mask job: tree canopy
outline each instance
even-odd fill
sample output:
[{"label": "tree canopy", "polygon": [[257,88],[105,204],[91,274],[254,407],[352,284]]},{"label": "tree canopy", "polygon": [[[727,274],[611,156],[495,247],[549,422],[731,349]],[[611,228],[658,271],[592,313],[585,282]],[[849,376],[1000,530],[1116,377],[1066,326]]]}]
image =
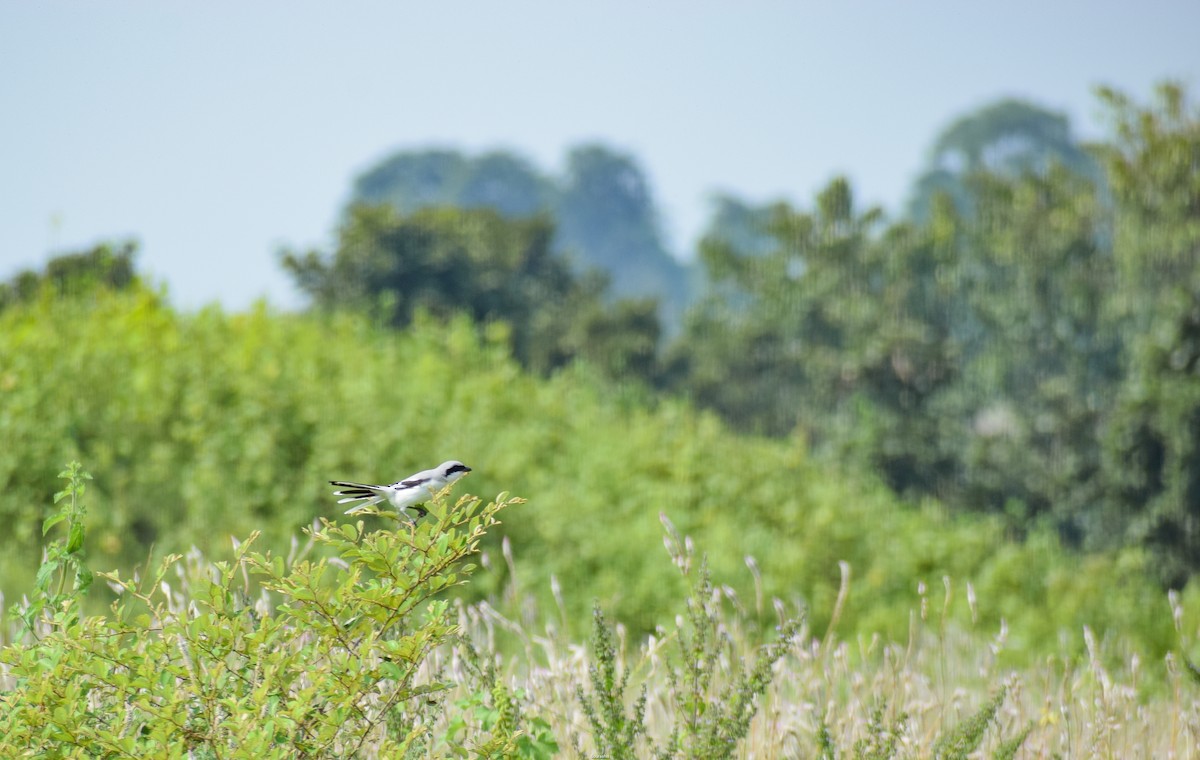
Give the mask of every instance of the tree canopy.
[{"label": "tree canopy", "polygon": [[388,204],[405,214],[432,207],[488,208],[509,219],[544,216],[553,221],[555,233],[550,247],[572,263],[578,275],[597,270],[608,276],[612,298],[656,299],[660,303],[659,316],[671,327],[677,324],[691,296],[688,270],[669,253],[662,238],[659,214],[648,179],[634,156],[597,143],[577,146],[568,151],[565,170],[561,178],[546,174],[515,153],[499,150],[471,157],[455,150],[400,151],[379,162],[355,179],[351,203]]},{"label": "tree canopy", "polygon": [[[1200,568],[1200,199],[1200,116],[1178,86],[1164,85],[1148,106],[1106,89],[1100,93],[1114,126],[1114,138],[1085,151],[1072,140],[1065,119],[1022,103],[1004,102],[954,122],[935,143],[934,164],[953,172],[953,186],[934,193],[923,176],[915,188],[924,205],[916,220],[885,223],[879,210],[859,208],[846,181],[837,179],[818,195],[810,211],[783,204],[756,209],[723,202],[727,226],[713,228],[703,246],[703,263],[717,287],[693,314],[673,352],[672,386],[746,429],[806,435],[819,448],[861,461],[899,492],[935,495],[958,507],[1006,513],[1020,531],[1033,519],[1047,521],[1077,546],[1140,545],[1152,550],[1161,581],[1176,588]],[[759,234],[748,234],[745,220],[757,218]]]},{"label": "tree canopy", "polygon": [[653,300],[607,302],[605,277],[596,273],[577,275],[564,258],[551,250],[554,228],[547,217],[509,219],[490,209],[425,208],[405,215],[389,205],[351,207],[339,231],[336,249],[330,255],[317,251],[283,253],[283,264],[316,307],[328,310],[343,308],[372,311],[380,322],[402,329],[422,313],[443,319],[464,312],[480,325],[501,323],[510,330],[513,354],[528,367],[544,373],[584,356],[613,372],[649,373],[660,335]]},{"label": "tree canopy", "polygon": [[31,300],[47,288],[57,295],[76,295],[98,288],[121,290],[132,286],[136,279],[134,264],[139,244],[131,240],[118,243],[100,243],[87,250],[53,256],[42,272],[27,268],[13,276],[8,282],[0,283],[0,309],[17,302]]},{"label": "tree canopy", "polygon": [[1057,165],[1096,182],[1101,180],[1102,171],[1098,163],[1072,134],[1067,117],[1026,101],[1015,99],[1004,99],[984,106],[955,120],[940,133],[929,150],[925,169],[914,185],[909,202],[909,216],[919,220],[927,220],[934,197],[939,194],[949,195],[962,210],[969,210],[974,196],[968,178],[979,173],[1015,178],[1024,174],[1044,172]]}]

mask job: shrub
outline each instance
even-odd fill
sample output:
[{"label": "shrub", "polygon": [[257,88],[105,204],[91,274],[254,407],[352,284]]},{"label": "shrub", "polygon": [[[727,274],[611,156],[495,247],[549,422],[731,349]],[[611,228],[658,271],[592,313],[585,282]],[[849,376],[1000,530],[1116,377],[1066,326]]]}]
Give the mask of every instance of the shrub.
[{"label": "shrub", "polygon": [[[145,578],[100,573],[119,594],[110,616],[79,617],[79,600],[87,585],[79,581],[68,594],[62,581],[53,593],[40,581],[29,604],[16,610],[30,630],[24,641],[0,653],[14,687],[0,694],[0,756],[61,756],[71,747],[97,755],[220,757],[315,757],[369,754],[396,756],[429,743],[428,708],[448,684],[422,678],[422,665],[433,650],[453,640],[459,630],[439,593],[459,583],[475,568],[462,562],[477,552],[480,539],[497,521],[497,513],[521,500],[502,496],[487,504],[474,497],[430,503],[431,517],[421,523],[368,532],[361,521],[343,526],[328,521],[308,533],[321,559],[288,558],[252,551],[257,534],[237,546],[233,560],[209,565],[171,554]],[[79,567],[72,552],[82,543],[81,497],[86,474],[72,464],[64,507],[45,527],[66,519],[70,527],[66,546],[52,545],[39,578]],[[511,722],[496,723],[495,746],[506,747],[518,733]],[[174,591],[167,579],[173,568],[189,587],[190,597]]]}]

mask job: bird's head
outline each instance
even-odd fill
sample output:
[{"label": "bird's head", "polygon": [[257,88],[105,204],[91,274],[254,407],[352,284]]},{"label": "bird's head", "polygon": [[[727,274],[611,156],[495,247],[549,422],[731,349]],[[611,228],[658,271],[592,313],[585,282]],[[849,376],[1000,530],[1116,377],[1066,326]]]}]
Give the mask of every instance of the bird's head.
[{"label": "bird's head", "polygon": [[455,460],[451,460],[445,462],[439,466],[438,470],[447,482],[453,482],[467,473],[471,472],[471,468],[459,461]]}]

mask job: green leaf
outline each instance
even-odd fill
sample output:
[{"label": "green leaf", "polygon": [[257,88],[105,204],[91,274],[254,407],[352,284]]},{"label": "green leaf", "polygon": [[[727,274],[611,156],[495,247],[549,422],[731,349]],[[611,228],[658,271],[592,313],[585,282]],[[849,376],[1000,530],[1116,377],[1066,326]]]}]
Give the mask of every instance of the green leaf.
[{"label": "green leaf", "polygon": [[48,588],[51,578],[61,565],[61,561],[57,559],[52,558],[46,560],[39,568],[35,577],[35,586],[39,589],[43,590]]},{"label": "green leaf", "polygon": [[46,518],[43,523],[42,530],[42,535],[45,536],[52,527],[68,517],[63,511]]},{"label": "green leaf", "polygon": [[85,529],[83,523],[79,521],[72,521],[66,548],[67,553],[75,553],[83,546],[85,534]]},{"label": "green leaf", "polygon": [[78,592],[82,593],[88,590],[94,581],[94,575],[92,571],[81,563],[76,568],[75,584]]}]

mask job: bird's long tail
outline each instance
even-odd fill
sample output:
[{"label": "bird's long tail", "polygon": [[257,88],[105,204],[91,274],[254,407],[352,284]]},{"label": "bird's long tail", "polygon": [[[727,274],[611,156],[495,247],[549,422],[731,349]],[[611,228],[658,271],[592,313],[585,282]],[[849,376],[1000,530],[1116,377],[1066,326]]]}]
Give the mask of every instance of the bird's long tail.
[{"label": "bird's long tail", "polygon": [[359,501],[363,502],[347,510],[345,514],[352,514],[385,500],[385,496],[383,492],[386,488],[381,486],[341,481],[330,481],[331,485],[338,486],[342,489],[334,492],[335,496],[343,497],[338,500],[338,504]]}]

